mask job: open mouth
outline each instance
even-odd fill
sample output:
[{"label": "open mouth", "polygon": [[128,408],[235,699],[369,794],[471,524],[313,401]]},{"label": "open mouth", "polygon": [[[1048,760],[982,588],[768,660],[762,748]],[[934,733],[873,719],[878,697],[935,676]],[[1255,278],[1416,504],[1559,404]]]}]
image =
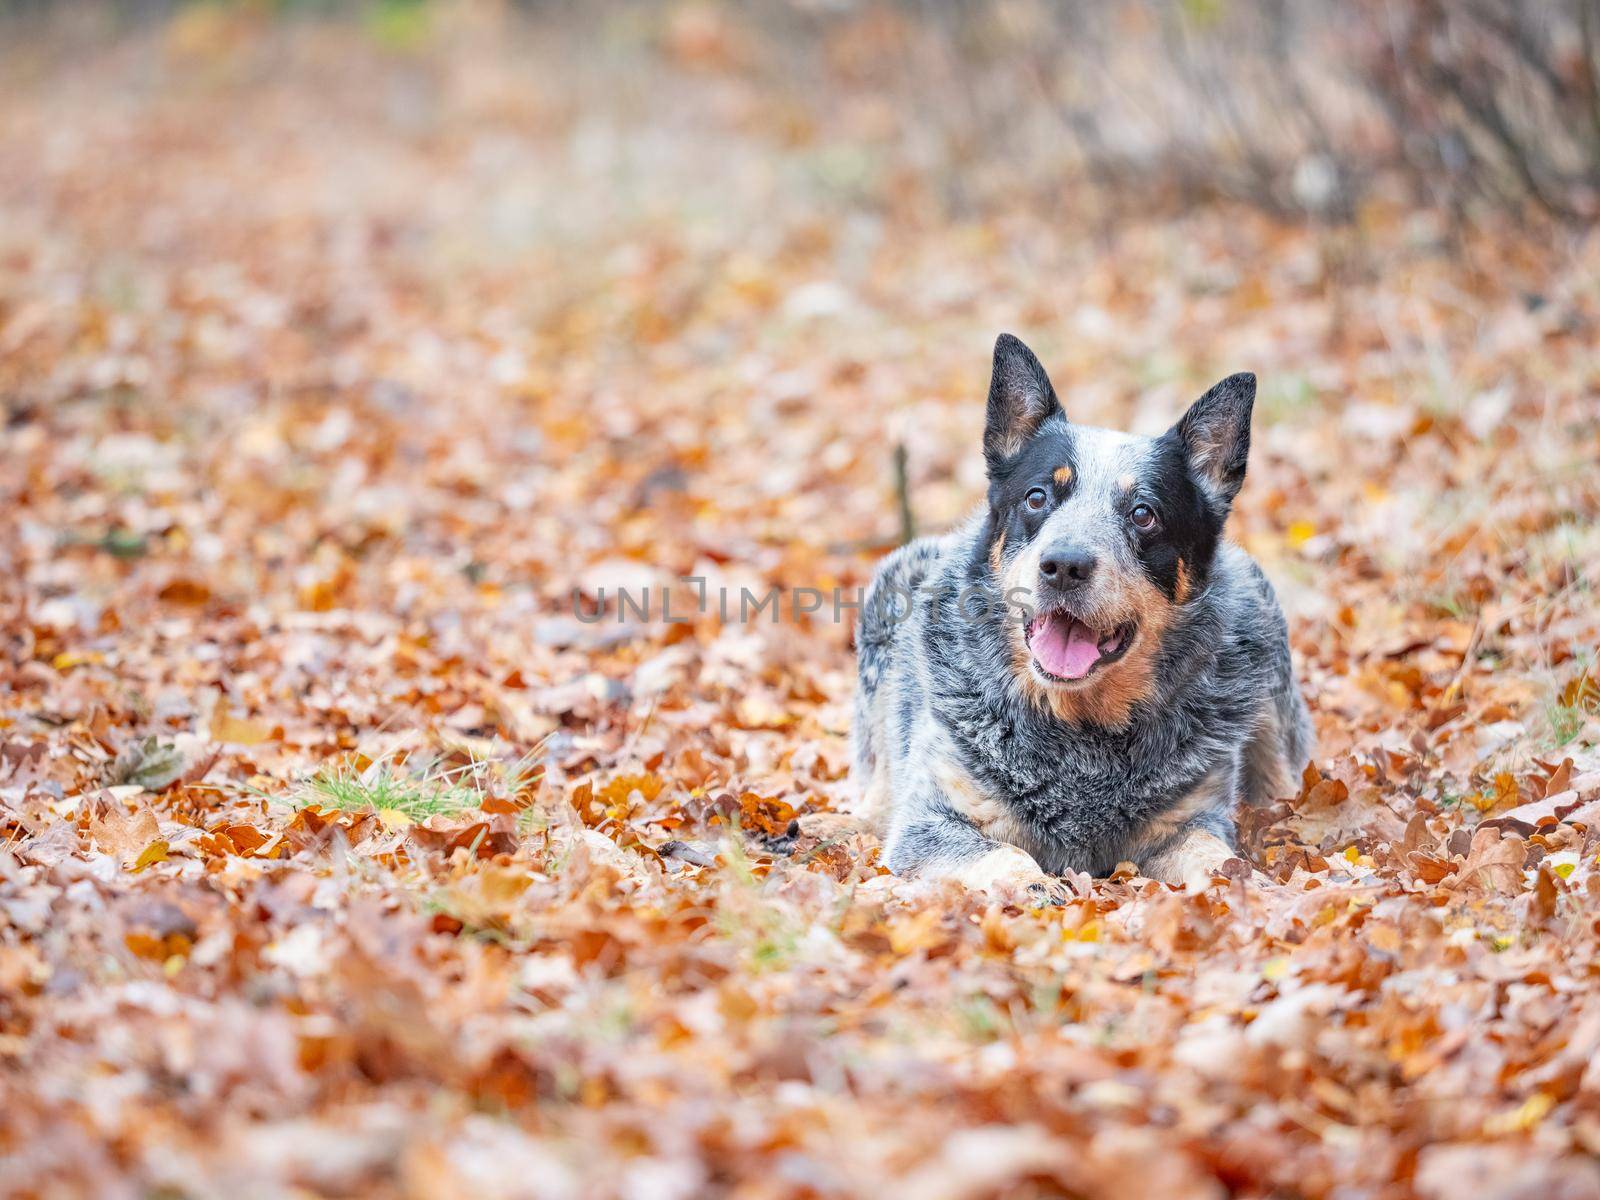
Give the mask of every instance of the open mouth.
[{"label": "open mouth", "polygon": [[1115,662],[1127,652],[1135,636],[1136,626],[1132,622],[1104,630],[1093,628],[1063,608],[1036,615],[1026,628],[1026,640],[1035,666],[1045,675],[1055,680],[1074,681],[1085,679],[1096,670]]}]

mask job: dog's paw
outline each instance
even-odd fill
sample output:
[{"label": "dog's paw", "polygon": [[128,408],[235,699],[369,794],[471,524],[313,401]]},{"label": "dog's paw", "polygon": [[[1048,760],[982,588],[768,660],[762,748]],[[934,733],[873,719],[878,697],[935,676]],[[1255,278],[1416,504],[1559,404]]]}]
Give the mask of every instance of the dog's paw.
[{"label": "dog's paw", "polygon": [[1197,855],[1185,863],[1181,882],[1192,892],[1204,890],[1216,881],[1238,878],[1249,879],[1252,873],[1250,866],[1229,851],[1225,853]]},{"label": "dog's paw", "polygon": [[1028,886],[1028,904],[1037,908],[1058,907],[1065,904],[1076,895],[1068,881],[1061,877],[1047,876],[1042,880],[1033,883]]},{"label": "dog's paw", "polygon": [[1217,877],[1230,878],[1249,876],[1250,867],[1237,857],[1232,847],[1210,832],[1193,831],[1150,864],[1148,871],[1151,877],[1170,884],[1185,886],[1191,892],[1204,891]]},{"label": "dog's paw", "polygon": [[1067,896],[1063,880],[1046,874],[1029,854],[1017,847],[1001,845],[952,872],[950,876],[971,890],[983,892],[1006,904],[1027,905],[1061,903]]}]

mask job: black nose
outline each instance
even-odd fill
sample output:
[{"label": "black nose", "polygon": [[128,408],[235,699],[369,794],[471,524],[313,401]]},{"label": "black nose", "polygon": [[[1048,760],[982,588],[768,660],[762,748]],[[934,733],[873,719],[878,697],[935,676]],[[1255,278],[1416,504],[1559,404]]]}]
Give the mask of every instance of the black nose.
[{"label": "black nose", "polygon": [[1079,548],[1066,548],[1048,553],[1040,562],[1040,573],[1047,582],[1059,587],[1064,587],[1085,582],[1092,576],[1097,562],[1096,556],[1090,551]]}]

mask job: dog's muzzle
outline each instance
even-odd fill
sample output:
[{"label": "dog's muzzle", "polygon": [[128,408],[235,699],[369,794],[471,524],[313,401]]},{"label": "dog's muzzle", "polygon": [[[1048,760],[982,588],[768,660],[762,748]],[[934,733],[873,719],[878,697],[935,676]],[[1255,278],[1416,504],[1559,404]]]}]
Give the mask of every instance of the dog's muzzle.
[{"label": "dog's muzzle", "polygon": [[1035,666],[1049,678],[1065,681],[1079,681],[1118,660],[1127,652],[1137,633],[1136,624],[1131,622],[1103,629],[1089,625],[1064,606],[1037,613],[1026,626],[1026,641]]}]

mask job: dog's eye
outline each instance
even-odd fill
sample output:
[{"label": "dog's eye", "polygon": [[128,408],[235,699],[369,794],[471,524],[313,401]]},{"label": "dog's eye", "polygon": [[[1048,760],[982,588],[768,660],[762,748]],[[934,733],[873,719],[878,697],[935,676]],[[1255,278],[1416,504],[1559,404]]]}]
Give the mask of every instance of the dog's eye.
[{"label": "dog's eye", "polygon": [[1130,511],[1129,517],[1135,526],[1143,530],[1149,530],[1157,524],[1157,515],[1149,505],[1140,503]]},{"label": "dog's eye", "polygon": [[1026,496],[1024,502],[1028,510],[1035,512],[1042,510],[1047,502],[1047,496],[1043,489],[1036,488],[1029,491]]}]

